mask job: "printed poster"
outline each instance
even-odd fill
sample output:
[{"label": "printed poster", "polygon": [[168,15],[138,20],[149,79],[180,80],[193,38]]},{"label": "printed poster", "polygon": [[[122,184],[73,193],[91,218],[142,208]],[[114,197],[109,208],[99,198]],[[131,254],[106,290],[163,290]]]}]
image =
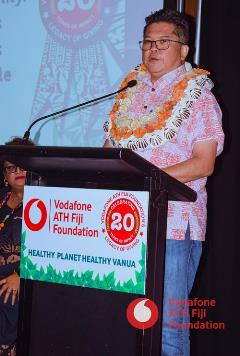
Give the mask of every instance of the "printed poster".
[{"label": "printed poster", "polygon": [[146,251],[147,241],[148,211],[149,192],[72,188],[42,187],[26,186],[24,194],[21,258],[21,278],[86,287],[140,294],[145,294]]}]

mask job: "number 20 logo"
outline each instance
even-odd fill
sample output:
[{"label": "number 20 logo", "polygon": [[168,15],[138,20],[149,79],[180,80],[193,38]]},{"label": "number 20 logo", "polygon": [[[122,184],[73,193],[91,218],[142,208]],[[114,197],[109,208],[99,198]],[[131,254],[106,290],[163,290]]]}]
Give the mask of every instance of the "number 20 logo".
[{"label": "number 20 logo", "polygon": [[132,242],[137,236],[140,226],[140,217],[139,212],[135,204],[131,201],[127,199],[118,199],[111,204],[108,209],[106,216],[106,227],[109,237],[116,243],[120,245],[126,245]]},{"label": "number 20 logo", "polygon": [[129,213],[127,213],[123,216],[123,220],[122,218],[122,214],[121,214],[117,212],[112,214],[112,217],[111,230],[116,230],[120,231],[123,227],[124,230],[129,232],[132,231],[135,225],[135,220],[133,214]]}]

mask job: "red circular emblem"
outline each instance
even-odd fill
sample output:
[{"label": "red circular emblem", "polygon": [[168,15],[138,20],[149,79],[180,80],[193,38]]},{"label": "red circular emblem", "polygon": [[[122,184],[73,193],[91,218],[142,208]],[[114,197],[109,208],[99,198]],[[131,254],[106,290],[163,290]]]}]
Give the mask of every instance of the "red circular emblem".
[{"label": "red circular emblem", "polygon": [[147,329],[153,326],[154,326],[158,319],[159,315],[158,309],[156,305],[152,300],[145,298],[138,298],[134,300],[128,305],[128,307],[126,313],[127,318],[130,324],[134,327],[138,329]]},{"label": "red circular emblem", "polygon": [[137,207],[130,199],[121,198],[112,202],[107,211],[105,223],[107,232],[112,241],[119,245],[127,245],[131,243],[136,237],[139,231],[140,225],[140,217],[139,212]]},{"label": "red circular emblem", "polygon": [[89,40],[93,39],[104,27],[104,25],[112,19],[111,13],[112,5],[110,0],[88,0],[39,0],[40,12],[42,20],[47,30],[53,38],[54,37],[57,41],[67,45],[83,45],[82,41],[86,41],[89,46]]}]

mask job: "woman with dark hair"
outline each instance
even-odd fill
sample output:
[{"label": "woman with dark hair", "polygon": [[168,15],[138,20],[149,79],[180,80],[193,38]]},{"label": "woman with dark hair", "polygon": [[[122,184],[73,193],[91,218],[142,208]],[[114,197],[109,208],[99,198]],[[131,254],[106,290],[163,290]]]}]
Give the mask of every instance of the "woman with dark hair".
[{"label": "woman with dark hair", "polygon": [[[0,356],[12,356],[16,355],[17,324],[18,316],[18,301],[20,286],[19,268],[20,266],[20,246],[21,230],[22,208],[23,193],[26,180],[26,176],[27,172],[22,168],[9,161],[3,161],[3,172],[5,188],[0,189]],[[7,145],[22,145],[26,143],[20,138],[15,138],[5,144]],[[34,145],[31,141],[27,144]]]}]

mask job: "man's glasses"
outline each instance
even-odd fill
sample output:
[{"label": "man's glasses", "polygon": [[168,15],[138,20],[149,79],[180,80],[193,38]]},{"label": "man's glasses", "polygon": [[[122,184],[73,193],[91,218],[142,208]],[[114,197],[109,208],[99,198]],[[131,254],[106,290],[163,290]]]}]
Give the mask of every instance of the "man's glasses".
[{"label": "man's glasses", "polygon": [[173,42],[181,44],[185,44],[186,43],[182,43],[184,42],[168,39],[162,39],[158,40],[147,40],[139,41],[139,45],[142,50],[145,51],[150,50],[152,47],[153,43],[154,43],[157,49],[160,50],[167,50],[169,47],[171,42]]},{"label": "man's glasses", "polygon": [[9,165],[4,167],[4,171],[8,173],[16,173],[18,168],[19,168],[20,171],[24,171],[26,170],[18,166],[14,165]]}]

